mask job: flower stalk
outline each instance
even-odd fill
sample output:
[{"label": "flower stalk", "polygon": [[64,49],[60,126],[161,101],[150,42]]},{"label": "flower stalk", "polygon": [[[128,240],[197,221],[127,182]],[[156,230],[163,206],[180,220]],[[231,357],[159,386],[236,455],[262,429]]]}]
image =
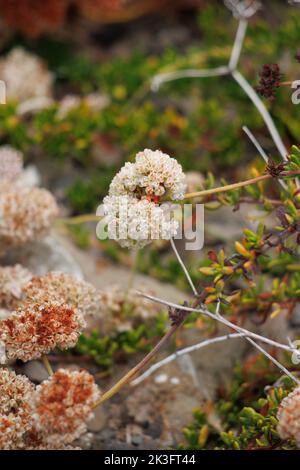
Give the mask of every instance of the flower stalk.
[{"label": "flower stalk", "polygon": [[42,361],[44,366],[46,370],[49,375],[49,376],[53,375],[53,370],[48,358],[46,355],[43,355],[42,357]]},{"label": "flower stalk", "polygon": [[[259,182],[267,180],[274,178],[271,174],[265,174],[243,181],[227,185],[221,187],[213,188],[197,192],[186,193],[184,196],[184,199],[192,199],[190,198],[209,196],[214,194],[219,193],[225,192],[241,188],[247,186],[259,183]],[[300,171],[293,171],[288,172],[282,172],[280,176],[296,176],[300,174]]]}]

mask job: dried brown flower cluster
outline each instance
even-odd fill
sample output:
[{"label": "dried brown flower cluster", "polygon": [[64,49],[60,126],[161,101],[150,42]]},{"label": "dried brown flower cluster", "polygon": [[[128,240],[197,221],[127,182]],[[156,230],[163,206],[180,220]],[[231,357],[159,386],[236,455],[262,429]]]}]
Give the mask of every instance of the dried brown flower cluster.
[{"label": "dried brown flower cluster", "polygon": [[277,416],[278,420],[278,433],[282,439],[294,439],[298,447],[300,448],[300,386],[298,385],[281,403],[278,412]]},{"label": "dried brown flower cluster", "polygon": [[22,33],[31,37],[36,37],[46,32],[51,32],[56,30],[63,25],[66,21],[69,9],[73,6],[73,11],[76,9],[81,13],[94,21],[104,22],[127,21],[154,11],[161,11],[162,7],[171,7],[173,8],[198,6],[202,4],[204,0],[46,0],[42,1],[38,0],[0,0],[0,13],[6,25]]},{"label": "dried brown flower cluster", "polygon": [[130,9],[135,2],[131,0],[77,0],[77,3],[82,13],[90,18],[94,20],[101,20],[101,15],[104,22],[106,17],[113,17],[119,14],[121,9],[125,8]]},{"label": "dried brown flower cluster", "polygon": [[11,246],[19,246],[36,239],[44,234],[52,225],[54,219],[58,213],[58,208],[55,200],[51,193],[44,189],[36,188],[15,188],[11,187],[4,192],[0,192],[0,246],[8,247]]},{"label": "dried brown flower cluster", "polygon": [[53,31],[63,23],[67,10],[69,4],[69,0],[46,0],[42,1],[38,0],[0,0],[0,7],[1,15],[4,19],[7,25],[29,36],[36,36],[43,32]]},{"label": "dried brown flower cluster", "polygon": [[17,375],[12,371],[1,368],[0,371],[0,449],[13,449],[21,446],[23,435],[31,428],[31,407],[29,400],[35,387],[25,376]]},{"label": "dried brown flower cluster", "polygon": [[161,310],[159,305],[144,298],[137,296],[133,289],[126,290],[119,285],[113,285],[102,290],[100,307],[98,313],[97,318],[101,318],[101,331],[105,334],[115,331],[121,332],[130,330],[135,326],[152,318],[155,318]]},{"label": "dried brown flower cluster", "polygon": [[9,317],[0,321],[0,362],[5,363],[11,359],[19,359],[26,361],[40,357],[57,347],[64,349],[74,347],[82,330],[85,325],[83,318],[77,311],[61,302],[52,301],[41,304],[29,304],[14,311]]},{"label": "dried brown flower cluster", "polygon": [[58,272],[48,272],[45,276],[39,277],[34,277],[27,285],[23,287],[23,300],[26,304],[26,301],[33,302],[39,304],[55,301],[63,303],[64,305],[77,310],[78,314],[83,316],[96,314],[99,308],[100,296],[94,286],[84,281],[78,280],[69,274]]},{"label": "dried brown flower cluster", "polygon": [[260,79],[259,84],[256,88],[256,91],[262,96],[272,101],[275,99],[277,89],[280,87],[280,83],[282,78],[282,75],[278,64],[265,64],[262,69],[260,73]]},{"label": "dried brown flower cluster", "polygon": [[100,392],[94,381],[94,378],[86,370],[74,371],[59,369],[56,373],[37,387],[31,398],[31,406],[34,411],[33,416],[34,428],[36,431],[36,436],[40,436],[43,442],[51,446],[58,446],[62,442],[65,444],[71,443],[86,431],[86,424],[93,416],[92,411],[94,404],[100,399]]},{"label": "dried brown flower cluster", "polygon": [[85,370],[75,371],[60,369],[47,380],[36,387],[24,376],[4,368],[0,368],[0,450],[16,449],[37,450],[79,450],[68,445],[86,431],[86,424],[93,416],[93,407],[100,397],[100,391],[94,381],[93,377]]},{"label": "dried brown flower cluster", "polygon": [[32,274],[25,268],[20,265],[16,265],[12,266],[0,267],[0,307],[4,308],[9,309],[13,308],[15,302],[21,299],[22,295],[22,290],[32,278]]}]

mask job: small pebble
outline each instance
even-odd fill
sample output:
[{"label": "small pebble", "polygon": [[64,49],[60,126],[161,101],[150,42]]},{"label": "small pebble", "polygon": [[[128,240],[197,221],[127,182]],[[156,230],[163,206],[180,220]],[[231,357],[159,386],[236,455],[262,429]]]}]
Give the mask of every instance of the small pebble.
[{"label": "small pebble", "polygon": [[154,377],[156,378],[154,379],[155,383],[159,384],[166,383],[168,379],[168,378],[167,374],[160,374]]},{"label": "small pebble", "polygon": [[172,385],[176,385],[180,384],[180,382],[179,378],[175,377],[171,377],[173,378],[170,378],[170,383],[174,384]]}]

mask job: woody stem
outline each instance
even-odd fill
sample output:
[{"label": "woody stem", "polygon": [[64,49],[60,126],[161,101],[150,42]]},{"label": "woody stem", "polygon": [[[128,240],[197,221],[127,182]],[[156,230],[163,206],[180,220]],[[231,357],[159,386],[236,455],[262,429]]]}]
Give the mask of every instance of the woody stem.
[{"label": "woody stem", "polygon": [[[250,185],[255,184],[261,181],[268,180],[274,178],[271,174],[264,174],[266,175],[261,175],[251,179],[240,182],[227,185],[221,187],[213,188],[197,192],[186,193],[184,196],[184,199],[188,199],[197,197],[201,197],[233,190]],[[300,171],[294,171],[292,172],[286,172],[282,173],[282,176],[288,176],[299,175]]]}]

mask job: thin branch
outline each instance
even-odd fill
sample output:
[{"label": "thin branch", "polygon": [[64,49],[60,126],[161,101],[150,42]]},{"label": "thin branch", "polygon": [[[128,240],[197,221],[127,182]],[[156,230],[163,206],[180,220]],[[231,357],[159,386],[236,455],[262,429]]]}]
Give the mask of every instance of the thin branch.
[{"label": "thin branch", "polygon": [[173,325],[166,333],[151,351],[134,367],[114,385],[106,392],[102,395],[98,402],[94,403],[94,409],[100,405],[109,399],[117,393],[127,384],[145,367],[162,347],[166,344],[169,339],[173,334],[181,325]]},{"label": "thin branch", "polygon": [[283,160],[286,161],[288,153],[286,148],[283,142],[271,116],[269,112],[260,98],[253,88],[244,77],[238,70],[234,70],[231,75],[244,91],[250,99],[259,112],[263,119],[267,127],[278,150]]},{"label": "thin branch", "polygon": [[264,174],[266,175],[261,175],[251,179],[240,182],[222,186],[221,187],[213,188],[196,192],[188,193],[184,194],[184,199],[186,199],[211,195],[218,193],[226,192],[232,190],[258,183],[258,182],[266,180],[273,178],[270,174]]},{"label": "thin branch", "polygon": [[162,84],[171,81],[184,78],[207,78],[228,75],[230,70],[229,70],[228,66],[221,66],[216,68],[208,69],[186,69],[181,71],[177,71],[166,73],[157,74],[153,79],[151,83],[151,89],[153,92],[157,92]]},{"label": "thin branch", "polygon": [[182,356],[196,351],[204,347],[231,339],[240,338],[246,335],[242,333],[233,333],[208,339],[200,342],[191,346],[178,350],[174,353],[168,356],[162,360],[154,364],[145,372],[137,378],[131,382],[131,385],[134,386],[138,385],[160,368],[168,364],[173,361]]},{"label": "thin branch", "polygon": [[[258,141],[250,130],[247,126],[243,126],[242,128],[243,130],[246,134],[264,160],[267,165],[268,163],[268,157],[264,150]],[[285,189],[287,189],[287,186],[285,182],[280,179],[278,179],[279,184]]]},{"label": "thin branch", "polygon": [[283,142],[271,116],[264,104],[254,89],[237,69],[237,65],[242,51],[242,47],[247,27],[247,20],[244,18],[240,18],[228,66],[223,66],[212,69],[199,70],[195,69],[182,70],[164,74],[158,74],[153,78],[151,86],[152,91],[157,91],[164,82],[170,81],[186,77],[192,78],[197,77],[205,77],[231,75],[250,99],[262,117],[279,152],[283,160],[287,160],[287,150]]},{"label": "thin branch", "polygon": [[299,385],[300,385],[300,380],[299,380],[284,366],[276,359],[272,356],[263,348],[250,338],[246,337],[246,340],[250,343],[264,355],[272,362],[290,378]]},{"label": "thin branch", "polygon": [[186,277],[195,296],[199,295],[198,294],[198,293],[186,267],[177,249],[174,241],[172,237],[170,240],[170,241],[172,248],[181,267]]},{"label": "thin branch", "polygon": [[290,347],[289,345],[283,344],[260,335],[238,326],[234,324],[222,317],[220,318],[216,317],[216,314],[211,313],[203,304],[200,309],[176,304],[177,303],[170,302],[148,294],[146,294],[140,291],[136,290],[136,294],[165,306],[183,310],[183,311],[200,313],[214,320],[216,320],[232,329],[237,329],[238,332],[257,340],[265,343],[271,346],[279,348],[289,352],[294,352],[294,348]]},{"label": "thin branch", "polygon": [[[181,315],[180,319],[170,327],[167,331],[155,346],[145,357],[114,385],[106,392],[102,395],[100,399],[94,404],[94,408],[98,407],[98,406],[109,399],[117,393],[126,385],[131,382],[134,377],[141,372],[141,371],[155,356],[166,344],[175,332],[181,327],[185,320],[186,315]],[[195,307],[199,304],[199,300],[197,298],[194,302]]]},{"label": "thin branch", "polygon": [[[264,355],[272,362],[283,372],[295,382],[300,385],[300,382],[292,373],[288,371],[288,369],[283,366],[279,361],[272,356],[263,348],[259,345],[252,339],[247,336],[244,338],[253,346],[257,349]],[[218,302],[216,313],[216,315],[219,319],[223,319],[223,318],[220,313],[220,302]],[[239,329],[235,328],[234,328],[236,332]]]},{"label": "thin branch", "polygon": [[247,20],[243,19],[242,18],[239,22],[237,31],[229,62],[229,67],[230,71],[235,70],[237,66],[241,53],[244,40],[247,29],[248,24]]},{"label": "thin branch", "polygon": [[[183,200],[197,197],[201,197],[229,191],[238,189],[247,186],[251,185],[256,184],[261,181],[272,179],[274,179],[274,176],[270,174],[264,174],[251,179],[219,187],[185,194]],[[300,170],[294,170],[292,171],[286,171],[281,173],[281,175],[286,177],[289,176],[295,176],[300,175]]]}]

